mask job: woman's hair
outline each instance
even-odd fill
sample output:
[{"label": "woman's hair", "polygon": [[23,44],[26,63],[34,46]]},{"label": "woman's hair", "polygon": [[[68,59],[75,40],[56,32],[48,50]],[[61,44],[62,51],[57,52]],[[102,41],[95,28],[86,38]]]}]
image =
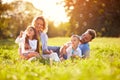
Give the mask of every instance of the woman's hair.
[{"label": "woman's hair", "polygon": [[[26,30],[29,30],[27,29],[32,28],[34,32],[34,35],[32,39],[36,39],[37,41],[37,47],[36,52],[40,53],[39,52],[39,41],[35,28],[32,26],[28,26]],[[29,38],[26,34],[25,40],[25,44],[26,44],[30,45],[29,44],[29,39],[28,41]],[[25,49],[26,49],[26,45],[25,45]]]},{"label": "woman's hair", "polygon": [[32,22],[32,24],[35,28],[36,21],[39,19],[41,19],[43,22],[43,28],[44,26],[43,31],[44,32],[46,33],[48,29],[46,20],[45,19],[43,16],[38,16],[34,18]]}]

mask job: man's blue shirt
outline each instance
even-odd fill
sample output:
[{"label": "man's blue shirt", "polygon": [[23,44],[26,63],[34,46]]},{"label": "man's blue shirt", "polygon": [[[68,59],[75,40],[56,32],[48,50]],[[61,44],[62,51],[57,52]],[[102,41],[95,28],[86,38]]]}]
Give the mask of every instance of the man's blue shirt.
[{"label": "man's blue shirt", "polygon": [[87,43],[83,43],[85,44],[80,44],[79,47],[81,50],[82,51],[82,55],[86,56],[85,57],[89,56],[90,50],[89,44]]}]

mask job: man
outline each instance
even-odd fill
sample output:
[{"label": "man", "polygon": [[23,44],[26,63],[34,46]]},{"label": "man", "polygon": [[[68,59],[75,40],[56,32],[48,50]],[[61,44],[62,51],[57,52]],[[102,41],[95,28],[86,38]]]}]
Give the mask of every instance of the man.
[{"label": "man", "polygon": [[[88,58],[90,53],[90,51],[89,42],[93,40],[96,36],[96,34],[95,30],[91,29],[89,29],[83,33],[80,37],[80,43],[79,47],[81,50],[83,58]],[[65,55],[66,51],[65,53],[66,48],[70,46],[72,44],[69,42],[67,43],[61,47],[60,51],[60,55],[63,55],[63,58],[66,59],[67,59],[67,56]]]},{"label": "man", "polygon": [[80,48],[82,52],[83,58],[89,57],[90,51],[89,42],[93,40],[96,36],[96,34],[95,30],[91,29],[88,29],[87,31],[80,36],[80,41],[81,45],[80,43],[79,48]]}]

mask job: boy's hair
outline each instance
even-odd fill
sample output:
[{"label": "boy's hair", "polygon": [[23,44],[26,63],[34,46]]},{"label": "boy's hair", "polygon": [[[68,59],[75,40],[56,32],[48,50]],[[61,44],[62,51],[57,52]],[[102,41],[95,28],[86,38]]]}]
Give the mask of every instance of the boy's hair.
[{"label": "boy's hair", "polygon": [[75,35],[70,36],[72,37],[70,38],[75,37],[79,40],[80,40],[80,37],[79,36],[74,34]]},{"label": "boy's hair", "polygon": [[96,36],[96,31],[92,29],[89,29],[85,32],[87,32],[92,36],[91,40],[95,38]]}]

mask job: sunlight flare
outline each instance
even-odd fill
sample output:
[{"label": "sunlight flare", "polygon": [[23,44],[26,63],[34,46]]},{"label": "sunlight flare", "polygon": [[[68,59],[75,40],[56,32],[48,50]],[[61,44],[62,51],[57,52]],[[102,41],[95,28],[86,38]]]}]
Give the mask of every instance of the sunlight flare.
[{"label": "sunlight flare", "polygon": [[62,22],[68,22],[68,18],[66,13],[64,7],[63,3],[60,2],[64,0],[33,0],[31,1],[36,8],[42,10],[43,12],[43,16],[44,16],[48,19],[52,21],[54,21],[55,25],[57,25],[61,23]]},{"label": "sunlight flare", "polygon": [[[53,21],[55,26],[59,25],[60,23],[67,22],[69,21],[69,17],[68,19],[66,12],[65,13],[64,3],[65,5],[64,0],[22,0],[24,1],[32,3],[34,7],[42,11],[42,15],[46,18],[51,21]],[[16,0],[3,0],[3,3],[9,3],[14,1]]]}]

